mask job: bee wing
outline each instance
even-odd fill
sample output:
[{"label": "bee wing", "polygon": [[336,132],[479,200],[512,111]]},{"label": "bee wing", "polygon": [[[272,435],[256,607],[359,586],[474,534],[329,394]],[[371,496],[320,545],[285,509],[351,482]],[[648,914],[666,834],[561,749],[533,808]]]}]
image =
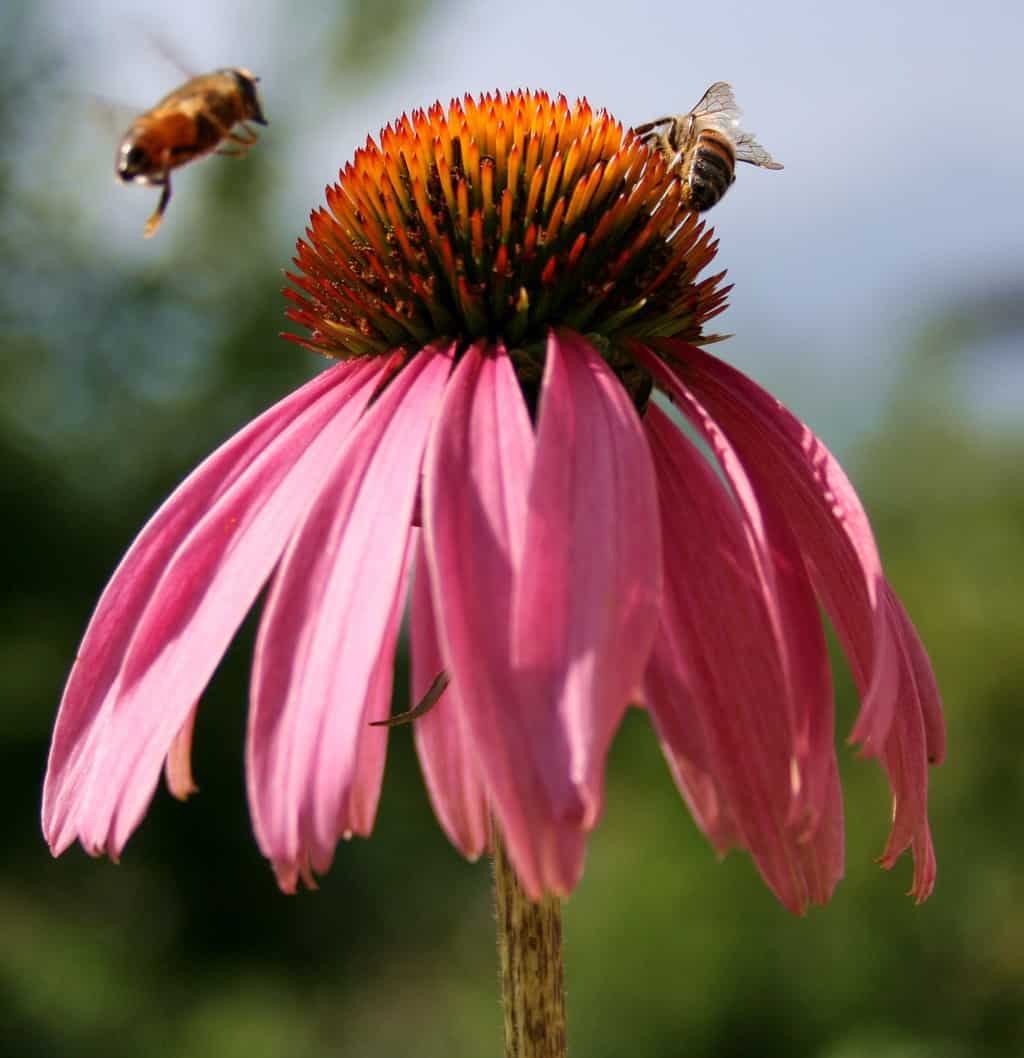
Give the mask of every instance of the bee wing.
[{"label": "bee wing", "polygon": [[125,16],[122,21],[125,27],[129,27],[132,34],[145,44],[145,50],[152,53],[161,59],[185,80],[191,79],[200,73],[196,66],[165,31],[161,29],[151,15],[137,13]]},{"label": "bee wing", "polygon": [[188,61],[186,57],[166,35],[150,27],[148,35],[151,46],[165,61],[188,79],[196,77],[198,72],[194,64]]},{"label": "bee wing", "polygon": [[753,135],[741,129],[739,120],[743,113],[737,104],[731,86],[725,82],[717,82],[710,87],[692,112],[702,128],[713,127],[727,134],[735,147],[737,160],[769,169],[783,169],[782,165],[774,160],[768,151],[756,141]]},{"label": "bee wing", "polygon": [[85,105],[90,123],[104,138],[116,143],[121,139],[140,113],[138,106],[132,106],[91,93],[84,93]]},{"label": "bee wing", "polygon": [[774,160],[768,151],[756,141],[752,134],[745,132],[738,132],[733,135],[733,140],[737,160],[772,170],[783,170],[783,165]]},{"label": "bee wing", "polygon": [[696,118],[713,118],[713,121],[705,121],[704,124],[714,124],[724,128],[738,124],[742,111],[737,105],[731,85],[726,82],[717,82],[712,84],[690,113]]},{"label": "bee wing", "polygon": [[686,117],[692,117],[700,128],[715,127],[727,133],[731,136],[738,127],[742,111],[737,105],[731,86],[725,82],[715,82],[705,93],[693,109],[686,115],[663,117],[647,123],[634,127],[633,131],[643,137],[660,127],[672,124]]}]

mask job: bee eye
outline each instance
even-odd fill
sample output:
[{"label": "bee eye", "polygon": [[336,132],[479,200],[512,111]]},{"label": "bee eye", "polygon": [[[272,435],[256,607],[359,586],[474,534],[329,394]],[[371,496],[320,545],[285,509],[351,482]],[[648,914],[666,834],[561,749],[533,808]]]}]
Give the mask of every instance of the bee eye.
[{"label": "bee eye", "polygon": [[145,149],[137,145],[124,143],[120,151],[117,164],[117,174],[126,182],[131,181],[146,171],[149,163],[148,155]]}]

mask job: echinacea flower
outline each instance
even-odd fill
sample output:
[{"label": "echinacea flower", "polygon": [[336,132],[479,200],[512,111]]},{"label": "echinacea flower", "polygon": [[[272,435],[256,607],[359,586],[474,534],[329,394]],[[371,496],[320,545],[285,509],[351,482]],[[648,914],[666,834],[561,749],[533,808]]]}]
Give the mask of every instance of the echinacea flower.
[{"label": "echinacea flower", "polygon": [[118,855],[150,804],[162,767],[175,796],[192,791],[189,752],[196,705],[231,638],[269,580],[253,666],[247,749],[248,792],[256,837],[286,891],[329,867],[338,838],[371,832],[384,769],[396,638],[409,599],[413,701],[449,681],[433,708],[415,721],[415,740],[433,807],[449,839],[471,859],[487,848],[492,815],[528,894],[571,891],[581,874],[586,836],[601,817],[607,749],[630,703],[648,710],[674,777],[696,820],[717,849],[747,848],[775,895],[794,912],[827,900],[843,869],[843,823],[834,734],[833,695],[820,607],[827,613],[846,652],[862,699],[853,737],[886,768],[895,801],[884,866],[911,848],[917,900],[931,892],[936,868],[927,816],[927,764],[943,758],[944,732],[935,680],[922,644],[885,578],[864,510],[841,468],[813,432],[743,374],[702,349],[705,323],[725,308],[724,273],[698,280],[717,248],[662,159],[603,111],[523,91],[465,99],[402,119],[355,155],[298,244],[289,317],[309,333],[296,340],[338,362],[237,433],[190,475],[139,534],[100,600],[68,682],[55,730],[44,794],[43,828],[55,854],[77,838],[89,853]]}]

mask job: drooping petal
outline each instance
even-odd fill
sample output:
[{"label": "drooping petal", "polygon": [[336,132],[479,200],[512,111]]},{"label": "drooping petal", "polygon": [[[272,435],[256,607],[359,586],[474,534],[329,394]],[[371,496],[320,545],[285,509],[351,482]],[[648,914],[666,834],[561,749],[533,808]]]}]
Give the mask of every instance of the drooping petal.
[{"label": "drooping petal", "polygon": [[786,693],[778,699],[783,709],[778,721],[788,727],[791,740],[791,821],[802,823],[807,839],[813,833],[828,802],[829,773],[834,752],[834,711],[831,676],[822,625],[812,585],[781,500],[753,474],[749,461],[741,457],[716,420],[694,392],[658,358],[645,349],[637,349],[637,357],[663,389],[670,394],[685,417],[710,448],[733,493],[755,559],[767,608],[766,617],[771,623],[786,682]]},{"label": "drooping petal", "polygon": [[796,849],[807,885],[810,904],[824,904],[829,901],[837,883],[843,877],[845,865],[845,846],[843,800],[837,759],[833,751],[826,780],[824,808],[817,826],[809,839],[797,841]]},{"label": "drooping petal", "polygon": [[534,439],[526,407],[505,350],[484,351],[475,346],[464,355],[451,378],[428,446],[424,474],[423,510],[426,553],[441,651],[451,669],[452,683],[446,695],[458,694],[491,805],[498,818],[510,856],[527,892],[536,899],[546,890],[568,893],[579,878],[583,860],[582,802],[570,778],[570,749],[562,720],[549,701],[524,700],[519,673],[512,661],[512,597],[523,559],[529,482],[534,452]]},{"label": "drooping petal", "polygon": [[570,331],[550,335],[538,415],[536,448],[529,490],[525,548],[514,601],[514,659],[525,694],[544,708],[558,710],[569,740],[571,779],[582,791],[586,805],[584,827],[591,828],[600,816],[603,800],[603,771],[609,745],[644,671],[657,625],[661,594],[661,546],[656,485],[647,441],[633,403],[604,360],[590,344]]},{"label": "drooping petal", "polygon": [[929,731],[929,725],[935,725],[935,687],[927,657],[923,659],[923,683],[919,683],[914,658],[918,649],[924,654],[914,630],[894,593],[887,588],[883,601],[889,608],[894,627],[899,631],[905,662],[901,668],[900,707],[896,710],[882,757],[893,795],[893,820],[888,840],[880,861],[887,869],[892,868],[900,854],[909,846],[914,860],[914,876],[911,893],[919,903],[928,898],[934,886],[936,863],[927,812],[928,770],[931,737],[939,754],[945,748],[940,713],[938,730]]},{"label": "drooping petal", "polygon": [[[400,576],[392,610],[384,629],[381,648],[369,680],[361,712],[364,721],[354,732],[348,778],[341,797],[336,825],[337,836],[347,840],[354,835],[367,836],[372,832],[381,791],[387,751],[387,728],[373,723],[385,719],[389,712],[392,695],[395,657],[405,598],[404,586],[407,582],[411,556],[411,547]],[[287,893],[295,893],[300,876],[309,890],[318,888],[314,872],[322,874],[329,869],[333,856],[333,846],[326,851],[313,841],[302,846],[296,859],[271,858],[271,863],[280,888]],[[312,828],[308,811],[302,814],[300,826]],[[252,769],[248,767],[247,774],[252,804]],[[252,761],[252,744],[250,740],[247,744],[247,763]]]},{"label": "drooping petal", "polygon": [[388,717],[392,700],[395,658],[399,633],[404,612],[413,552],[411,541],[402,564],[393,606],[384,629],[381,648],[369,680],[363,711],[365,721],[355,732],[354,760],[345,795],[340,804],[335,825],[336,832],[346,838],[356,834],[367,837],[372,831],[378,806],[386,759],[387,727],[374,725]]},{"label": "drooping petal", "polygon": [[321,481],[331,454],[347,435],[379,383],[394,367],[389,361],[343,364],[326,372],[254,421],[205,461],[164,504],[132,545],[100,600],[68,682],[57,723],[44,792],[43,828],[56,854],[78,836],[89,852],[108,850],[116,857],[150,801],[164,758],[235,631],[278,558],[309,497]]},{"label": "drooping petal", "polygon": [[[474,750],[472,733],[461,702],[449,686],[435,706],[413,724],[415,744],[432,806],[449,840],[470,860],[476,860],[489,845],[489,826],[485,790]],[[422,700],[438,675],[447,669],[438,641],[423,538],[419,535],[411,604],[411,701],[416,703]]]},{"label": "drooping petal", "polygon": [[[319,872],[329,865],[338,836],[349,831],[365,833],[373,822],[387,728],[368,728],[369,722],[386,718],[390,698],[391,668],[410,525],[425,441],[451,365],[451,352],[425,349],[411,359],[368,410],[344,446],[337,449],[322,488],[288,547],[267,600],[256,647],[247,748],[249,797],[257,840],[286,885],[309,864]],[[361,756],[368,740],[373,740],[368,761]]]},{"label": "drooping petal", "polygon": [[184,801],[199,791],[194,779],[191,764],[191,752],[198,702],[192,708],[178,733],[174,738],[168,751],[164,766],[165,780],[169,791],[176,799]]},{"label": "drooping petal", "polygon": [[900,634],[904,651],[904,658],[913,678],[919,701],[925,733],[928,762],[933,765],[941,764],[946,756],[946,732],[940,696],[930,659],[905,609],[890,585],[886,583],[885,594],[891,614]]},{"label": "drooping petal", "polygon": [[676,357],[676,365],[729,437],[752,477],[784,504],[789,522],[812,573],[817,590],[844,647],[862,698],[861,712],[852,735],[873,756],[882,752],[897,702],[901,661],[900,638],[882,598],[884,586],[882,567],[869,522],[858,497],[841,467],[820,439],[779,402],[741,372],[698,348],[680,342],[660,341],[656,347]]},{"label": "drooping petal", "polygon": [[685,674],[690,663],[690,654],[678,650],[678,636],[686,634],[674,617],[674,604],[669,595],[678,589],[670,565],[666,561],[663,613],[667,626],[659,626],[645,676],[642,699],[646,704],[660,744],[673,777],[696,822],[720,855],[735,846],[745,847],[721,784],[712,772],[713,764],[698,705]]},{"label": "drooping petal", "polygon": [[863,703],[852,737],[863,742],[865,753],[880,757],[893,787],[895,802],[894,825],[882,860],[888,867],[909,844],[915,859],[914,896],[924,900],[934,880],[935,860],[926,814],[927,775],[924,761],[941,762],[945,751],[945,735],[939,696],[930,662],[913,626],[885,578],[867,517],[853,488],[838,463],[812,431],[746,376],[701,350],[680,342],[658,341],[656,346],[669,354],[735,446],[750,475],[765,494],[777,496],[813,578],[815,586],[843,644]]},{"label": "drooping petal", "polygon": [[651,404],[644,417],[657,475],[664,545],[665,591],[661,621],[646,680],[649,708],[677,775],[683,775],[691,801],[698,804],[698,821],[720,849],[737,842],[750,850],[769,886],[789,909],[801,914],[809,902],[825,902],[842,872],[842,819],[834,751],[829,751],[818,825],[810,836],[792,821],[790,812],[793,740],[787,719],[792,685],[787,676],[783,634],[773,613],[779,607],[757,538],[748,531],[740,505],[730,496],[709,464],[660,409]]}]

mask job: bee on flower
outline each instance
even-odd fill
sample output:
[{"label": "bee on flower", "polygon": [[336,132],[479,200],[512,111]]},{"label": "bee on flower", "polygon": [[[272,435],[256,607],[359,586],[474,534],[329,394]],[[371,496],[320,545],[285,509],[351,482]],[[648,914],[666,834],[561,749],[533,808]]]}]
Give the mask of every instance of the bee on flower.
[{"label": "bee on flower", "polygon": [[[885,576],[866,515],[849,480],[820,439],[753,381],[707,350],[709,322],[726,308],[725,272],[707,273],[718,249],[662,154],[590,104],[523,91],[462,99],[399,119],[346,164],[298,243],[288,296],[295,341],[328,357],[331,366],[241,430],[193,472],[139,534],[100,600],[72,671],[57,720],[44,793],[43,828],[56,854],[77,839],[90,853],[118,856],[153,798],[162,768],[176,796],[192,790],[189,753],[196,704],[240,623],[269,582],[253,663],[247,749],[247,788],[256,838],[286,891],[329,869],[338,839],[372,831],[384,768],[397,636],[405,608],[411,611],[412,699],[432,704],[414,719],[414,737],[431,802],[448,837],[470,859],[489,847],[491,819],[529,896],[570,892],[581,876],[587,836],[602,818],[606,754],[629,704],[646,708],[682,796],[715,848],[746,848],[775,895],[795,913],[828,899],[843,870],[843,823],[834,734],[833,691],[819,606],[832,620],[862,697],[853,737],[886,769],[896,806],[883,865],[912,850],[916,899],[930,894],[936,868],[927,815],[927,768],[945,753],[939,697],[926,653]],[[680,419],[705,443],[709,459],[680,427]]]},{"label": "bee on flower", "polygon": [[740,127],[742,112],[736,102],[731,86],[724,82],[715,82],[692,109],[684,114],[659,118],[635,127],[633,131],[662,154],[672,170],[678,173],[684,182],[685,196],[691,208],[704,212],[717,204],[735,181],[737,161],[772,170],[783,168],[753,136]]}]

